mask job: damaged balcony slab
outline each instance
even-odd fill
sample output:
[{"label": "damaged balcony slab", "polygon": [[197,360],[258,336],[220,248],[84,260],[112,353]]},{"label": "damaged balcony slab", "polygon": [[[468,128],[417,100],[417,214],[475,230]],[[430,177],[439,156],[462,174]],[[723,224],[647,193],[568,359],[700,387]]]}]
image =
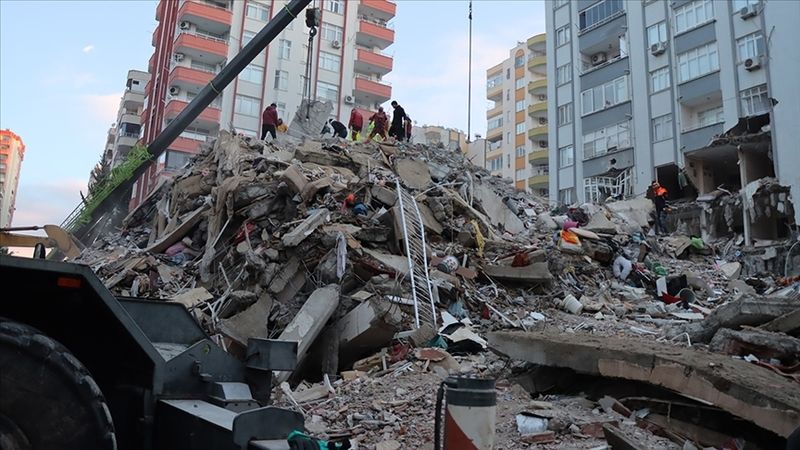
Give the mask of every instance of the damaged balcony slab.
[{"label": "damaged balcony slab", "polygon": [[789,436],[800,422],[800,391],[795,383],[761,367],[724,355],[714,354],[642,339],[597,336],[577,333],[539,332],[495,332],[489,334],[489,347],[512,358],[544,366],[568,368],[580,373],[644,382],[665,388],[688,397],[704,401],[783,437]]}]

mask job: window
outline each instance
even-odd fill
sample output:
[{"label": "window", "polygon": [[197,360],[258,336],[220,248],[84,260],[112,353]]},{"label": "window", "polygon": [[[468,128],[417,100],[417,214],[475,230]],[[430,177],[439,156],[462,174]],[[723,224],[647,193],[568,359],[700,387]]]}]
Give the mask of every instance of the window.
[{"label": "window", "polygon": [[520,89],[525,87],[525,79],[523,78],[517,78],[515,82],[515,89]]},{"label": "window", "polygon": [[666,22],[662,21],[647,28],[648,46],[651,46],[663,42],[667,42]]},{"label": "window", "polygon": [[285,117],[286,111],[286,104],[283,102],[277,102],[276,105],[276,110],[279,118],[281,118]]},{"label": "window", "polygon": [[507,132],[506,140],[507,141],[505,142],[510,144],[512,140],[512,136],[511,132]]},{"label": "window", "polygon": [[582,30],[599,24],[607,20],[623,10],[623,0],[605,0],[590,7],[580,12],[579,17],[580,29]]},{"label": "window", "polygon": [[586,90],[581,93],[582,111],[582,115],[587,115],[611,106],[624,102],[628,100],[628,89],[627,74],[604,84]]},{"label": "window", "polygon": [[326,52],[320,52],[320,68],[326,70],[338,73],[340,68],[341,62],[341,56],[339,55]]},{"label": "window", "polygon": [[286,91],[288,88],[288,72],[281,70],[276,70],[275,73],[274,85],[274,89],[282,91]]},{"label": "window", "polygon": [[494,158],[489,160],[488,163],[490,171],[497,171],[502,169],[502,157],[497,157],[499,158]]},{"label": "window", "polygon": [[672,114],[667,114],[662,116],[652,119],[652,128],[653,138],[654,142],[665,140],[673,137],[673,127]]},{"label": "window", "polygon": [[556,9],[569,3],[569,0],[554,0],[553,3],[553,8]]},{"label": "window", "polygon": [[709,109],[703,110],[697,112],[697,127],[700,128],[715,124],[720,123],[724,121],[723,111],[723,107],[720,105]]},{"label": "window", "polygon": [[239,75],[239,79],[250,82],[255,83],[261,84],[263,80],[263,76],[264,72],[262,67],[256,66],[252,64],[246,67]]},{"label": "window", "polygon": [[291,41],[283,39],[279,39],[279,59],[288,60],[290,59],[291,49]]},{"label": "window", "polygon": [[707,22],[713,19],[713,5],[711,0],[695,0],[674,9],[675,21],[675,32],[678,33],[691,29]]},{"label": "window", "polygon": [[520,101],[516,101],[515,107],[515,111],[518,112],[523,111],[525,108],[525,100],[518,100]]},{"label": "window", "polygon": [[192,60],[190,64],[191,68],[209,73],[214,73],[214,74],[218,73],[217,66],[213,64],[204,63],[198,60]]},{"label": "window", "polygon": [[572,122],[573,109],[573,105],[571,102],[564,105],[558,107],[557,114],[558,126],[566,125]]},{"label": "window", "polygon": [[182,168],[189,160],[192,156],[192,153],[180,152],[181,151],[168,150],[166,153],[166,157],[165,170],[174,170]]},{"label": "window", "polygon": [[325,0],[324,6],[325,10],[333,12],[337,14],[344,14],[344,0]]},{"label": "window", "polygon": [[561,85],[568,82],[572,80],[572,70],[571,63],[567,63],[563,65],[556,68],[556,75],[557,85]]},{"label": "window", "polygon": [[338,86],[334,84],[318,81],[317,84],[317,97],[328,100],[335,103],[338,102]]},{"label": "window", "polygon": [[559,161],[559,167],[562,168],[570,166],[574,164],[574,147],[571,145],[563,147],[558,149]]},{"label": "window", "polygon": [[734,13],[738,13],[742,8],[747,7],[756,6],[760,4],[760,0],[732,0],[733,8]]},{"label": "window", "polygon": [[510,101],[510,89],[507,89],[506,92],[506,101]]},{"label": "window", "polygon": [[515,68],[523,67],[525,63],[525,59],[524,55],[520,55],[515,57]]},{"label": "window", "polygon": [[489,120],[487,124],[487,129],[491,130],[502,126],[503,124],[503,117],[501,116]]},{"label": "window", "polygon": [[719,65],[716,41],[708,44],[698,47],[678,55],[678,68],[679,82],[684,82],[710,73],[719,70]]},{"label": "window", "polygon": [[270,11],[269,6],[262,4],[249,1],[246,8],[246,16],[250,18],[262,21],[269,21]]},{"label": "window", "polygon": [[750,116],[767,112],[769,109],[770,101],[768,97],[766,84],[762,84],[748,89],[743,90],[740,94],[743,116]]},{"label": "window", "polygon": [[242,115],[254,117],[258,117],[260,112],[260,101],[258,98],[237,94],[235,98],[235,112]]},{"label": "window", "polygon": [[633,186],[631,178],[631,172],[629,168],[615,177],[601,176],[588,178],[584,179],[585,199],[588,202],[599,203],[612,196],[623,196],[632,195],[632,190]]},{"label": "window", "polygon": [[502,85],[503,79],[502,74],[499,74],[487,80],[487,89],[490,89],[494,87]]},{"label": "window", "polygon": [[321,39],[327,41],[336,41],[343,42],[343,31],[342,27],[323,22],[321,28]]},{"label": "window", "polygon": [[242,37],[241,46],[243,47],[245,46],[255,37],[256,33],[249,31],[244,31]]},{"label": "window", "polygon": [[522,146],[517,146],[515,150],[515,154],[517,158],[524,157],[525,155],[525,147],[524,145]]},{"label": "window", "polygon": [[556,30],[556,47],[566,44],[570,41],[571,37],[570,32],[570,25],[566,25],[561,27]]},{"label": "window", "polygon": [[626,121],[590,132],[583,134],[584,159],[588,159],[608,153],[608,152],[631,147],[632,143],[630,127],[630,122]]},{"label": "window", "polygon": [[756,58],[764,53],[764,47],[763,36],[761,32],[756,32],[737,39],[737,46],[738,62],[743,62],[749,58]]},{"label": "window", "polygon": [[515,174],[516,176],[515,180],[522,180],[528,177],[525,176],[525,169],[517,169]]},{"label": "window", "polygon": [[506,79],[510,79],[510,75],[511,75],[510,69],[506,69]]},{"label": "window", "polygon": [[525,123],[523,122],[519,123],[517,123],[515,128],[516,134],[521,134],[525,132]]},{"label": "window", "polygon": [[655,70],[650,73],[650,77],[651,93],[655,93],[668,88],[671,86],[670,73],[670,68],[671,67],[668,66]]},{"label": "window", "polygon": [[575,200],[575,188],[569,188],[567,189],[563,189],[559,190],[558,199],[560,204],[565,205],[572,204]]}]

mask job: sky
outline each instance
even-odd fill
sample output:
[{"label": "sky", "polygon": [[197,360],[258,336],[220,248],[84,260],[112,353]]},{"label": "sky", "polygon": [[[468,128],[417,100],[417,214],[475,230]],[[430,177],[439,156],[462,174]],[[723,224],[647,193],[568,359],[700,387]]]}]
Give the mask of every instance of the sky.
[{"label": "sky", "polygon": [[[13,226],[59,224],[80,202],[80,190],[85,193],[90,171],[100,158],[109,126],[114,122],[129,69],[147,70],[147,62],[152,53],[151,38],[155,25],[156,0],[100,1],[46,1],[0,0],[0,129],[10,129],[22,137],[26,148],[17,196]],[[397,0],[397,16],[392,21],[396,42],[384,51],[394,57],[394,70],[383,79],[392,84],[393,95],[418,124],[441,125],[467,131],[468,55],[469,31],[468,0]],[[471,133],[485,134],[486,123],[485,72],[508,57],[515,44],[545,30],[543,1],[522,1],[478,0],[473,2],[473,32]]]}]

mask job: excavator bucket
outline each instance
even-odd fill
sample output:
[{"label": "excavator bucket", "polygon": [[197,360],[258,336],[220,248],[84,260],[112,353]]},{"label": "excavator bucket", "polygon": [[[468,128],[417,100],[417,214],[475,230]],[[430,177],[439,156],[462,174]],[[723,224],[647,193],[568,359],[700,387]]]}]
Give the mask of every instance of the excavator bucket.
[{"label": "excavator bucket", "polygon": [[44,229],[48,237],[56,243],[56,248],[60,251],[67,257],[71,259],[76,258],[81,254],[81,246],[77,240],[69,233],[61,227],[54,225],[44,225]]}]

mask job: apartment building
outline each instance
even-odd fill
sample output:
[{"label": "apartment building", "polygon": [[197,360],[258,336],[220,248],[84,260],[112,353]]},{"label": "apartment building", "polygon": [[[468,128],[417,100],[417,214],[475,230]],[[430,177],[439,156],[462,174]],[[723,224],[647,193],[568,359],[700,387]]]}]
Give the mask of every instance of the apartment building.
[{"label": "apartment building", "polygon": [[545,197],[549,195],[548,134],[548,82],[546,48],[546,34],[539,34],[519,43],[509,51],[509,58],[487,70],[487,98],[490,103],[487,112],[487,123],[485,167],[494,174],[513,180],[517,189],[526,190]]},{"label": "apartment building", "polygon": [[[211,104],[136,183],[131,204],[136,205],[154,187],[158,180],[183,165],[201,144],[224,128],[255,137],[261,128],[261,112],[272,102],[277,103],[279,116],[287,123],[291,121],[302,99],[308,96],[333,103],[333,117],[346,122],[352,109],[359,108],[366,117],[391,98],[391,86],[382,79],[393,69],[393,59],[382,51],[394,42],[394,31],[389,23],[396,13],[396,4],[386,0],[324,0],[318,3],[321,8],[321,25],[312,45],[310,81],[306,79],[306,63],[309,57],[308,44],[309,31],[302,17],[294,20]],[[146,89],[143,135],[145,142],[151,142],[166,125],[178,115],[199,92],[288,2],[280,0],[160,0],[156,11],[157,27],[153,34],[154,53],[149,62],[149,71],[152,78]]]},{"label": "apartment building", "polygon": [[137,70],[129,70],[127,74],[126,87],[120,102],[116,121],[110,128],[107,134],[104,155],[104,160],[112,169],[124,161],[128,153],[139,140],[141,133],[141,116],[144,108],[145,88],[150,78],[150,73]]},{"label": "apartment building", "polygon": [[[548,88],[549,114],[556,118],[549,131],[551,200],[562,204],[602,200],[612,195],[642,195],[655,178],[668,188],[673,198],[708,193],[722,185],[734,191],[761,177],[776,176],[798,196],[800,157],[792,131],[797,128],[799,114],[797,82],[800,77],[800,51],[791,29],[800,17],[799,2],[752,0],[641,0],[546,0],[548,76],[553,81]],[[765,144],[745,150],[735,145],[722,145],[719,137],[738,125],[754,134],[767,135]],[[767,127],[751,127],[757,122],[771,124]]]},{"label": "apartment building", "polygon": [[20,136],[9,130],[0,130],[0,228],[10,227],[12,223],[21,167],[24,156],[25,146]]},{"label": "apartment building", "polygon": [[412,126],[412,142],[435,146],[441,145],[450,150],[455,151],[460,151],[465,152],[467,147],[466,136],[464,132],[460,130],[436,125],[426,125],[416,126]]}]

